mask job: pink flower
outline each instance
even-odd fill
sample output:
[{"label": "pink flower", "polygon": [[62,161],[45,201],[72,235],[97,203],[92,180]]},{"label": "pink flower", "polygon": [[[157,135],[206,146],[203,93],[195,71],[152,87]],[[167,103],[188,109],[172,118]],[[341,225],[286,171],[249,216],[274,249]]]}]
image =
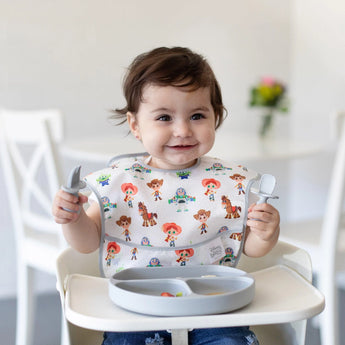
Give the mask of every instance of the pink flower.
[{"label": "pink flower", "polygon": [[261,84],[267,86],[272,86],[276,83],[275,82],[274,78],[267,76],[268,77],[263,77],[261,80]]}]

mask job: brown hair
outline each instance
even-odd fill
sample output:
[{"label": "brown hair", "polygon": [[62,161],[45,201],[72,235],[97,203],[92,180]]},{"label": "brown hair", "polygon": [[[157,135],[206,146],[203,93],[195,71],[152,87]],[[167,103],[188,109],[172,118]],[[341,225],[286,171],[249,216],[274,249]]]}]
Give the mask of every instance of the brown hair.
[{"label": "brown hair", "polygon": [[221,90],[214,74],[209,64],[203,56],[193,52],[187,48],[179,47],[167,48],[163,46],[137,56],[129,67],[124,79],[123,86],[123,91],[127,104],[124,108],[116,109],[113,118],[121,120],[120,124],[126,122],[126,115],[128,111],[136,115],[142,98],[143,90],[146,85],[151,84],[163,86],[188,87],[190,91],[203,87],[208,87],[210,90],[211,103],[215,114],[215,125],[217,129],[222,123],[227,113],[226,108],[223,106]]}]

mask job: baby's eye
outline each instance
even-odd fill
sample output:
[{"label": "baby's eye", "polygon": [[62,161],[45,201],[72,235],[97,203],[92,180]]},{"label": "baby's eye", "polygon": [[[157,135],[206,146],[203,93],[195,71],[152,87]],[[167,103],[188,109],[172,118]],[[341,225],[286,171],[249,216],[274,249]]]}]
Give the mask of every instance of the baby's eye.
[{"label": "baby's eye", "polygon": [[191,120],[199,120],[204,118],[204,115],[199,113],[195,113],[197,114],[193,114],[191,117]]},{"label": "baby's eye", "polygon": [[167,114],[159,116],[157,120],[162,121],[171,121],[171,116],[169,115],[165,115]]}]

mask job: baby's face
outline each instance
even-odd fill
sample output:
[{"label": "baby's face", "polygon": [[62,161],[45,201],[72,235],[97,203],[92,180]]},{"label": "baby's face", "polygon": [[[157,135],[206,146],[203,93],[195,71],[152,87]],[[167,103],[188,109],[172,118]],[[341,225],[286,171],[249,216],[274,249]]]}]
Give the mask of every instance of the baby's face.
[{"label": "baby's face", "polygon": [[152,157],[149,165],[163,169],[183,169],[192,166],[198,158],[210,151],[214,143],[215,137],[215,116],[213,108],[211,104],[209,88],[202,88],[192,91],[177,87],[149,85],[144,88],[143,96],[143,100],[140,105],[137,114],[128,114],[128,120],[130,128],[133,134],[140,138],[146,150]]}]

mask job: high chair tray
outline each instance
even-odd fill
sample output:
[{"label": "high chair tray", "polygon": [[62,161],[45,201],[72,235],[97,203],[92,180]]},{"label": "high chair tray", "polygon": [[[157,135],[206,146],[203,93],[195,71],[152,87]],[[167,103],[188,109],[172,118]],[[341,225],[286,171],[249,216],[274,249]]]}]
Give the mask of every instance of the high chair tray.
[{"label": "high chair tray", "polygon": [[323,310],[325,303],[324,298],[321,293],[304,278],[293,270],[283,265],[278,265],[251,273],[255,280],[255,296],[252,302],[245,307],[228,313],[206,315],[159,317],[137,313],[119,307],[109,299],[109,279],[81,274],[69,274],[65,284],[65,313],[67,320],[76,325],[85,328],[104,331],[132,331],[201,328],[222,327],[267,324],[287,323],[313,317]]},{"label": "high chair tray", "polygon": [[111,300],[119,306],[128,310],[140,313],[159,316],[179,316],[213,314],[229,312],[243,307],[251,302],[254,297],[255,283],[252,276],[241,270],[224,266],[207,265],[203,266],[155,267],[133,268],[126,269],[115,274],[109,281],[109,295]]}]

